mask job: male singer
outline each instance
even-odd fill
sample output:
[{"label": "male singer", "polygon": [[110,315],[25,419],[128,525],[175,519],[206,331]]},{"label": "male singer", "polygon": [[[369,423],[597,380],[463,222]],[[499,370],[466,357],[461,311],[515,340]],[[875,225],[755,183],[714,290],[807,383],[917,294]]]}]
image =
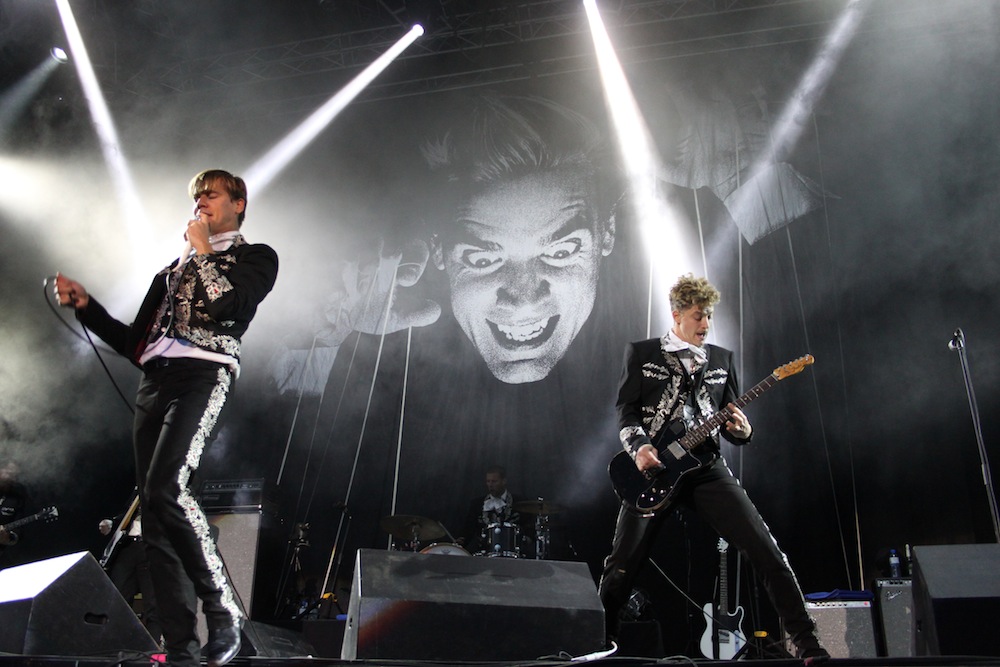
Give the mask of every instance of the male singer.
[{"label": "male singer", "polygon": [[196,619],[197,599],[202,600],[209,638],[203,652],[209,667],[222,667],[238,654],[243,619],[203,512],[196,499],[192,480],[206,447],[215,439],[220,414],[239,369],[240,341],[261,302],[274,286],[278,267],[277,253],[265,244],[249,244],[240,233],[248,198],[244,180],[223,170],[207,170],[193,177],[188,189],[195,202],[195,218],[187,222],[185,237],[192,249],[156,275],[132,325],[115,320],[80,283],[57,274],[55,289],[59,305],[75,307],[77,318],[105,342],[144,371],[137,395],[133,433],[137,480],[144,522],[143,529],[169,664],[178,667],[198,667],[200,658]]}]

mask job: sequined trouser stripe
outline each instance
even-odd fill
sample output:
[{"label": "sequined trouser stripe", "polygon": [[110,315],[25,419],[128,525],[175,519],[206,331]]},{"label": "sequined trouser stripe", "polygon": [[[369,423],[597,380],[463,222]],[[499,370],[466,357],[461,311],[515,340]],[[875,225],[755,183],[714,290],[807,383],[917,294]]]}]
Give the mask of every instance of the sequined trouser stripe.
[{"label": "sequined trouser stripe", "polygon": [[137,473],[143,512],[143,531],[161,615],[165,643],[171,663],[196,665],[200,646],[197,634],[197,599],[201,599],[209,629],[231,626],[240,619],[241,614],[205,515],[197,501],[194,477],[206,449],[214,439],[217,426],[232,383],[231,373],[225,367],[206,362],[173,365],[145,373],[137,395],[134,439]]}]

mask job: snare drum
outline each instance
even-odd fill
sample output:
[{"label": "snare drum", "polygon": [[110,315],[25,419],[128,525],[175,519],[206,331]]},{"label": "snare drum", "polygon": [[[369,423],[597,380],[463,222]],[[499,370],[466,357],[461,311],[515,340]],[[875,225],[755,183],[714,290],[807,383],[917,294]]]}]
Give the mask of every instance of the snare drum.
[{"label": "snare drum", "polygon": [[471,554],[458,544],[450,543],[434,543],[421,550],[420,553],[425,554],[447,555],[456,556],[470,556]]},{"label": "snare drum", "polygon": [[506,522],[490,523],[485,529],[484,540],[489,546],[483,555],[490,557],[520,558],[520,530],[517,524]]}]

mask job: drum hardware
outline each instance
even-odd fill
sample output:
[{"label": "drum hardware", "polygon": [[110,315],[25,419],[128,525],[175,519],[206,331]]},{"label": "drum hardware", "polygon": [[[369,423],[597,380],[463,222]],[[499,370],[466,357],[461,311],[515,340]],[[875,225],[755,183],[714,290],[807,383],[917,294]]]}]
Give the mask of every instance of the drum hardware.
[{"label": "drum hardware", "polygon": [[535,538],[536,543],[535,558],[541,560],[548,558],[551,541],[551,531],[549,521],[551,515],[565,511],[565,507],[545,500],[541,496],[535,500],[517,501],[513,506],[514,511],[535,515]]},{"label": "drum hardware", "polygon": [[441,543],[434,543],[420,550],[420,553],[425,554],[465,556],[471,556],[471,554],[461,546],[455,543],[439,542]]},{"label": "drum hardware", "polygon": [[525,500],[514,503],[512,507],[513,511],[522,513],[540,515],[549,515],[563,512],[566,508],[564,506],[544,500],[541,496],[535,500]]},{"label": "drum hardware", "polygon": [[420,551],[420,544],[451,536],[441,523],[435,520],[415,515],[392,515],[381,518],[380,527],[405,546],[403,550]]}]

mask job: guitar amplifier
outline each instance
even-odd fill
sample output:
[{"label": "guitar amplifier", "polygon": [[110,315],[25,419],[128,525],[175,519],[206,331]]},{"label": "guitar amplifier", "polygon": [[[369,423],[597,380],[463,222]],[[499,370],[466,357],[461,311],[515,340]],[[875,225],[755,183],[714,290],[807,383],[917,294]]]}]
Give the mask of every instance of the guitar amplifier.
[{"label": "guitar amplifier", "polygon": [[263,510],[265,505],[265,481],[262,477],[257,479],[231,480],[211,480],[203,482],[199,496],[200,503],[206,512],[227,512]]},{"label": "guitar amplifier", "polygon": [[912,583],[910,579],[896,578],[876,579],[877,598],[882,642],[880,647],[882,655],[890,657],[909,657],[914,655],[913,646],[913,600]]},{"label": "guitar amplifier", "polygon": [[825,601],[823,602],[806,602],[806,609],[816,622],[817,630],[821,642],[833,658],[873,658],[877,656],[872,615],[872,603],[868,601]]}]

